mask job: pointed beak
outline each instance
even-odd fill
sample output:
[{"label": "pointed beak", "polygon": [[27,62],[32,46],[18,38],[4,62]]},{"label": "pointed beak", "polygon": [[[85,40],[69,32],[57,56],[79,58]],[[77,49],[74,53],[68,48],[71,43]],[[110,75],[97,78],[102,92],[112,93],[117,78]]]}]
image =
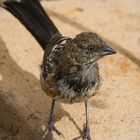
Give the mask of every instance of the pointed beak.
[{"label": "pointed beak", "polygon": [[110,47],[106,45],[103,49],[102,52],[101,56],[102,55],[103,56],[115,54],[117,53],[115,50]]}]

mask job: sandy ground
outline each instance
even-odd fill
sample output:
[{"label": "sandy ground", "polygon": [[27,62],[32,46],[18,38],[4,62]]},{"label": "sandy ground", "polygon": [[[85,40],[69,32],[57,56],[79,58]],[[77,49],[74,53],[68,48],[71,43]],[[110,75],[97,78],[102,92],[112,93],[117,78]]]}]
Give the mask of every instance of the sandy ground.
[{"label": "sandy ground", "polygon": [[[99,62],[101,75],[103,80],[103,84],[98,95],[89,101],[91,136],[93,140],[140,140],[140,54],[140,0],[121,1],[109,0],[98,0],[100,1],[92,0],[60,0],[58,1],[51,1],[42,3],[57,26],[64,35],[73,37],[78,33],[84,31],[95,31],[111,42],[112,46],[118,50],[117,55],[106,57]],[[11,92],[10,96],[12,96],[16,104],[21,104],[20,108],[22,109],[20,113],[22,114],[22,110],[28,110],[28,114],[23,114],[23,118],[28,118],[29,123],[33,122],[35,126],[40,127],[42,125],[46,125],[50,109],[50,100],[41,89],[39,82],[39,75],[40,71],[39,67],[43,56],[43,52],[35,40],[27,30],[10,14],[4,10],[0,9],[0,83],[0,87],[5,89],[5,95],[7,90]],[[59,140],[71,140],[77,136],[82,129],[85,119],[84,107],[83,104],[66,105],[58,103],[56,110],[56,122],[55,124],[60,131],[64,134],[65,138],[60,137],[54,134],[52,139]],[[6,129],[2,127],[4,122],[5,123],[9,124],[3,114],[2,102],[0,102],[1,105],[0,110],[0,140],[8,139],[17,140],[23,140],[17,136],[15,129]],[[36,124],[40,118],[42,120],[37,124]],[[28,105],[32,104],[33,109]]]}]

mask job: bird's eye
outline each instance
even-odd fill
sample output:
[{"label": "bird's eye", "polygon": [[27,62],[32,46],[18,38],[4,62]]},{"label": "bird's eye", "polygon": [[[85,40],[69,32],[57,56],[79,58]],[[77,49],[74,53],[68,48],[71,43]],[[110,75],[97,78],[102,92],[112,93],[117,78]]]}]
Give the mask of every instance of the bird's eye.
[{"label": "bird's eye", "polygon": [[87,47],[88,51],[95,51],[96,49],[96,47],[92,45],[88,45],[88,49]]}]

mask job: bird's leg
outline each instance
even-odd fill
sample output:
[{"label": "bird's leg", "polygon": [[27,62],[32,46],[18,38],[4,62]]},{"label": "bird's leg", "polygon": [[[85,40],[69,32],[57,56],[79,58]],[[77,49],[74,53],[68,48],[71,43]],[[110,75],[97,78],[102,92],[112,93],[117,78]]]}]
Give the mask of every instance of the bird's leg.
[{"label": "bird's leg", "polygon": [[85,103],[85,108],[86,118],[86,122],[83,132],[83,140],[91,140],[90,136],[90,132],[89,121],[89,115],[88,104],[86,100]]},{"label": "bird's leg", "polygon": [[63,135],[54,125],[54,114],[53,113],[55,104],[55,100],[53,98],[52,103],[51,109],[50,116],[48,123],[48,128],[45,130],[43,135],[42,136],[41,140],[45,140],[45,139],[50,132],[51,134],[53,130],[54,131],[60,136],[60,135],[64,136]]},{"label": "bird's leg", "polygon": [[90,133],[89,120],[89,115],[88,108],[87,101],[85,101],[85,106],[86,120],[86,125],[85,123],[83,131],[81,135],[81,136],[78,137],[72,140],[77,140],[81,138],[83,139],[81,140],[91,140]]}]

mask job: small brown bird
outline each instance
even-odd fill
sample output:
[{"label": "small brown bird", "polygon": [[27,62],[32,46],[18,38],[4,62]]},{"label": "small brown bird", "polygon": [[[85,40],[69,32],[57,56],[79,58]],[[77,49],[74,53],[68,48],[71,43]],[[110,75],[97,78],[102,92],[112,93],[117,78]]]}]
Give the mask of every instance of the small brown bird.
[{"label": "small brown bird", "polygon": [[12,13],[32,34],[36,39],[44,50],[44,55],[43,62],[41,68],[41,83],[42,87],[46,94],[52,98],[52,105],[49,122],[48,123],[48,129],[44,133],[41,140],[44,140],[51,131],[55,131],[59,135],[63,134],[58,131],[54,124],[54,116],[53,112],[55,103],[55,101],[59,101],[65,103],[71,104],[74,103],[83,102],[85,103],[86,121],[85,127],[81,136],[76,139],[82,138],[84,140],[91,140],[90,133],[89,123],[88,118],[88,110],[87,105],[88,99],[94,96],[97,92],[100,86],[101,80],[99,72],[99,68],[97,62],[101,58],[107,55],[115,54],[117,52],[107,45],[105,41],[102,40],[100,36],[94,33],[90,32],[85,32],[78,34],[75,38],[71,38],[62,36],[56,27],[44,11],[38,0],[22,0],[18,1],[10,0],[5,0],[2,5],[5,9]]}]

